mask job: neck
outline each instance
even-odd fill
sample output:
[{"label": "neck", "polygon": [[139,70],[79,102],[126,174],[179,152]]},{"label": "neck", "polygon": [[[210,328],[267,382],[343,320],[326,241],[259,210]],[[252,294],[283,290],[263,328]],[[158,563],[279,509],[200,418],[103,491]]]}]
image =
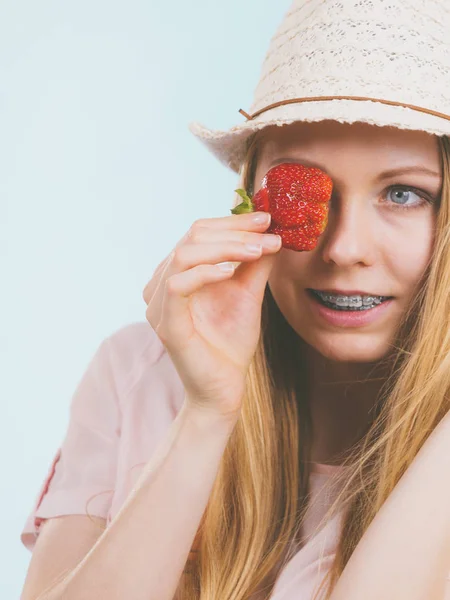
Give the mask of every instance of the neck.
[{"label": "neck", "polygon": [[373,416],[371,412],[377,401],[382,386],[386,379],[386,363],[343,363],[326,359],[312,348],[308,346],[305,353],[308,377],[308,396],[313,430],[311,454],[311,461],[325,464],[338,465],[343,462],[343,454],[364,435]]}]

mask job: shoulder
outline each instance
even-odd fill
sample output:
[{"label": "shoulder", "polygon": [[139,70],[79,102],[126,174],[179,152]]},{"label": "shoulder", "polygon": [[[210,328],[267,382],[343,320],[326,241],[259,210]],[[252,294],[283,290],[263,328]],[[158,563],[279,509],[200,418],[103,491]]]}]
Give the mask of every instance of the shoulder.
[{"label": "shoulder", "polygon": [[147,360],[153,362],[157,361],[165,349],[162,343],[154,330],[147,321],[137,321],[121,327],[108,336],[105,341],[109,347],[111,359],[120,360],[121,364],[132,365],[134,361],[145,354]]},{"label": "shoulder", "polygon": [[[124,325],[105,338],[103,344],[108,355],[109,362],[114,373],[119,374],[126,379],[132,379],[134,371],[138,368],[140,363],[144,361],[147,366],[155,364],[166,351],[164,346],[155,331],[147,321],[139,321]],[[122,388],[127,386],[127,381],[124,381],[118,388]]]},{"label": "shoulder", "polygon": [[110,367],[110,373],[114,380],[117,393],[121,401],[129,400],[131,396],[145,395],[150,397],[157,389],[159,394],[172,395],[178,396],[182,391],[181,383],[167,350],[154,330],[146,320],[128,324],[116,330],[104,340],[105,350],[108,354],[108,360]]}]

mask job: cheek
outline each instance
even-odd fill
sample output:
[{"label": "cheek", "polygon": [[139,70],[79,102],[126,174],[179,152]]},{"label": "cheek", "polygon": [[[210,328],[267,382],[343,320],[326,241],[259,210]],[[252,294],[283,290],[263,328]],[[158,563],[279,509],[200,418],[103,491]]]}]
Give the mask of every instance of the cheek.
[{"label": "cheek", "polygon": [[278,286],[283,285],[288,286],[294,283],[298,283],[304,280],[311,269],[314,259],[313,254],[309,252],[298,252],[283,248],[277,253],[275,264],[270,276],[269,280],[276,281]]},{"label": "cheek", "polygon": [[298,311],[299,300],[305,288],[311,280],[309,273],[314,272],[314,259],[310,252],[303,252],[301,253],[285,249],[281,249],[277,256],[272,270],[268,279],[268,283],[272,293],[279,307],[287,320],[295,328],[295,322],[299,317],[299,309]]},{"label": "cheek", "polygon": [[383,254],[387,272],[391,271],[390,275],[397,279],[400,285],[403,283],[414,285],[421,277],[427,267],[433,251],[434,235],[434,218],[428,215],[421,220],[419,218],[408,227],[403,228],[397,228],[395,235],[386,237],[383,246]]}]

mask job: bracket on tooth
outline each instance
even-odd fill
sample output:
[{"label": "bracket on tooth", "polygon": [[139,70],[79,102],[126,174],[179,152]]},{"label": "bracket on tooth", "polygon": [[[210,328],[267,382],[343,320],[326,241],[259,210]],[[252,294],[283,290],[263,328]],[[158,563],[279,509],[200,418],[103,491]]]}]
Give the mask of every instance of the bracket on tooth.
[{"label": "bracket on tooth", "polygon": [[353,308],[369,307],[380,304],[384,301],[384,297],[379,297],[371,296],[363,297],[359,295],[346,297],[344,296],[334,296],[330,294],[322,294],[318,293],[319,297],[324,301],[342,308],[348,307]]}]

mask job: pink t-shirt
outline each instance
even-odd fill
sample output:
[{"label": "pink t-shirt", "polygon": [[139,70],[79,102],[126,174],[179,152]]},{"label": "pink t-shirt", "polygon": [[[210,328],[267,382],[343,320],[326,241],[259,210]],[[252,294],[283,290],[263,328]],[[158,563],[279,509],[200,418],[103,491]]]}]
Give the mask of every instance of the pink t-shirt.
[{"label": "pink t-shirt", "polygon": [[[118,330],[101,343],[91,360],[72,397],[69,423],[65,436],[55,454],[21,534],[21,542],[32,552],[42,519],[71,514],[86,514],[86,502],[94,495],[88,506],[89,514],[106,518],[108,526],[117,513],[139,477],[141,470],[166,434],[184,401],[184,388],[168,353],[151,326],[145,321],[130,324]],[[271,600],[308,600],[330,566],[334,555],[341,514],[328,521],[325,527],[311,537],[339,486],[332,489],[327,486],[331,474],[343,471],[341,467],[315,463],[311,475],[311,502],[307,512],[303,533],[303,545],[279,574]]]}]

